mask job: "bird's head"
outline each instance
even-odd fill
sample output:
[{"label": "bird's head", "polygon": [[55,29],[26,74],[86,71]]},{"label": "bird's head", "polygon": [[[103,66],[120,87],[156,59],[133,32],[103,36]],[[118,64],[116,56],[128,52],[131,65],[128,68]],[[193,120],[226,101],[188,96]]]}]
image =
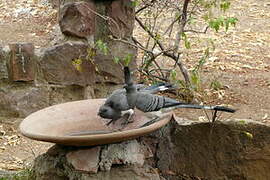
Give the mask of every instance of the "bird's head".
[{"label": "bird's head", "polygon": [[99,116],[103,118],[109,119],[113,119],[115,115],[115,113],[113,109],[109,106],[104,105],[100,107],[98,113]]}]

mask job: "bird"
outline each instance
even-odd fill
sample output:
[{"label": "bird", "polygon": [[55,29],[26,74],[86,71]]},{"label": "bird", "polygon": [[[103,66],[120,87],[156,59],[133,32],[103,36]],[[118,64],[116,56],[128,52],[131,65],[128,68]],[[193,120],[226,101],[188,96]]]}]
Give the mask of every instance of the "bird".
[{"label": "bird", "polygon": [[135,84],[133,82],[129,68],[130,67],[124,67],[124,71],[125,83],[124,89],[126,89],[126,96],[127,103],[129,108],[133,109],[136,108],[144,112],[149,112],[158,111],[162,109],[171,108],[175,109],[178,108],[186,108],[201,109],[205,109],[214,110],[216,115],[216,111],[221,111],[230,113],[234,113],[235,111],[236,110],[227,107],[221,106],[207,106],[203,105],[191,104],[183,102],[167,97],[149,93],[143,92],[145,91],[138,91]]},{"label": "bird", "polygon": [[153,112],[166,109],[170,110],[178,108],[184,108],[203,109],[214,110],[214,115],[218,111],[233,113],[235,112],[235,110],[227,107],[221,106],[207,106],[203,105],[191,104],[179,101],[168,97],[161,96],[154,93],[168,89],[174,88],[176,87],[168,83],[160,84],[147,87],[144,85],[138,84],[134,84],[132,79],[131,74],[129,67],[124,67],[125,84],[123,88],[115,90],[106,100],[104,104],[99,108],[98,115],[103,118],[111,120],[106,124],[108,125],[113,122],[114,122],[122,117],[126,114],[128,114],[127,123],[131,122],[131,118],[134,113],[134,109],[136,108],[141,111],[146,113],[149,112]]},{"label": "bird", "polygon": [[[131,117],[134,112],[134,107],[131,107],[128,103],[127,101],[126,90],[123,88],[113,91],[112,93],[105,101],[105,103],[99,108],[98,113],[99,116],[106,119],[110,119],[110,121],[106,124],[108,125],[124,116],[126,114],[128,114],[127,122],[131,121]],[[154,85],[148,86],[147,86],[143,84],[135,84],[134,86],[138,92],[143,92],[148,94],[157,93],[161,91],[165,91],[166,90],[175,88],[175,86],[169,83],[165,83],[161,82]]]}]

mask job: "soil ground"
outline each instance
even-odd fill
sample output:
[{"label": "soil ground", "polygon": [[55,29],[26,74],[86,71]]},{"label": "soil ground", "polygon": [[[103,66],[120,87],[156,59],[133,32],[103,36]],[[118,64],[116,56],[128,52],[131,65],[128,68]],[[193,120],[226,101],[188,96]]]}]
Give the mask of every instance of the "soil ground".
[{"label": "soil ground", "polygon": [[[225,87],[215,92],[210,91],[206,96],[210,97],[204,101],[210,104],[228,104],[239,110],[231,117],[225,114],[220,120],[228,118],[250,119],[270,124],[270,38],[270,4],[269,0],[263,0],[259,1],[253,0],[244,1],[238,0],[233,2],[230,13],[239,19],[236,27],[231,31],[218,33],[212,32],[206,35],[217,39],[216,44],[216,49],[212,57],[202,72],[202,80],[206,90],[210,82],[216,79]],[[46,47],[52,39],[51,33],[56,22],[56,11],[46,5],[38,4],[39,1],[29,0],[16,0],[12,1],[6,0],[0,0],[0,45],[3,46],[13,42],[32,42],[38,48]],[[46,151],[52,144],[32,141],[21,136],[18,132],[18,125],[21,119],[12,119],[7,123],[2,123],[8,120],[0,121],[0,170],[15,170],[22,169],[38,155]],[[196,120],[207,120],[204,112],[195,110],[183,110],[175,112],[178,116]],[[22,7],[26,8],[30,7],[32,14],[22,12]],[[191,60],[186,64],[193,64]],[[139,32],[135,31],[135,35]]]}]

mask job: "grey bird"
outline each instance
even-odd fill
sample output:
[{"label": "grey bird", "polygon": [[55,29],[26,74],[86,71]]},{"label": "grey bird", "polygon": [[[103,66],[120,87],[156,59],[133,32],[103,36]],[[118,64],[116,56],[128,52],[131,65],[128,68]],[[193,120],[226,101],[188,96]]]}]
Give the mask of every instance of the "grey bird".
[{"label": "grey bird", "polygon": [[[128,117],[127,122],[130,121],[131,117],[134,112],[134,110],[133,112],[134,106],[130,106],[127,99],[126,90],[122,88],[123,89],[118,89],[114,91],[113,92],[106,100],[104,104],[99,108],[98,115],[103,118],[112,120],[107,123],[107,125],[108,125],[124,116],[126,114],[128,114]],[[166,90],[175,88],[176,87],[171,84],[167,83],[160,83],[151,86],[147,86],[142,84],[138,84],[134,85],[135,88],[137,92],[142,92],[148,94],[155,93]]]},{"label": "grey bird", "polygon": [[149,112],[158,111],[162,109],[167,108],[173,107],[174,109],[177,108],[188,108],[203,109],[207,109],[217,111],[222,111],[232,113],[236,112],[234,111],[236,110],[222,106],[207,106],[191,104],[186,103],[178,101],[174,99],[166,97],[153,94],[147,93],[143,91],[138,91],[132,80],[130,71],[128,67],[124,67],[125,82],[126,84],[124,87],[126,90],[127,101],[128,107],[132,109],[136,108],[144,112]]}]

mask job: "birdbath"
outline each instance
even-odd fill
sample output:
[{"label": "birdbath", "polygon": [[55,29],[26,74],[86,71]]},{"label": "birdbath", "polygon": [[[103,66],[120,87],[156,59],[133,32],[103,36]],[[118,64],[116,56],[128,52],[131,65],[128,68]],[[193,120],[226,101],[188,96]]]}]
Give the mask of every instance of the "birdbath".
[{"label": "birdbath", "polygon": [[99,107],[104,103],[105,99],[88,99],[90,100],[85,100],[70,102],[52,106],[41,110],[34,113],[25,118],[20,125],[20,130],[23,135],[29,138],[36,140],[50,142],[63,145],[78,146],[91,146],[114,143],[138,137],[152,132],[160,128],[168,123],[172,117],[172,113],[167,113],[160,116],[151,116],[139,111],[135,111],[133,118],[134,121],[125,125],[121,125],[125,121],[124,117],[120,119],[114,124],[107,126],[109,120],[101,118],[97,114]]}]

